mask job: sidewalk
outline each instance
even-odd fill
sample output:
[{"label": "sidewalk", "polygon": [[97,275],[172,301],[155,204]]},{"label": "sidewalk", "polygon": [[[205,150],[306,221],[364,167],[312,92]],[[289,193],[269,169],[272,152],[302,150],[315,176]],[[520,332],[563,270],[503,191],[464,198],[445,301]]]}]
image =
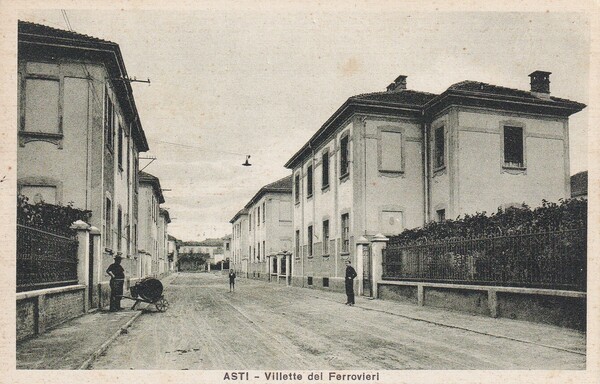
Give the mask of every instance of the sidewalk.
[{"label": "sidewalk", "polygon": [[[111,343],[122,333],[126,333],[131,324],[141,315],[147,307],[151,310],[155,310],[154,305],[142,303],[138,304],[135,310],[128,309],[135,303],[131,300],[123,299],[121,303],[125,310],[117,312],[113,312],[103,309],[87,314],[69,321],[37,337],[18,343],[16,347],[16,369],[49,369],[64,370],[87,369],[89,364],[99,355],[105,351]],[[166,288],[172,279],[173,274],[160,279]]]},{"label": "sidewalk", "polygon": [[[17,344],[16,353],[17,369],[51,369],[70,370],[84,368],[85,363],[94,355],[102,353],[107,344],[128,328],[134,320],[142,314],[142,310],[131,310],[127,309],[119,312],[110,312],[106,310],[101,310],[77,318],[65,323],[54,329],[44,334]],[[144,308],[140,304],[138,308]]]}]

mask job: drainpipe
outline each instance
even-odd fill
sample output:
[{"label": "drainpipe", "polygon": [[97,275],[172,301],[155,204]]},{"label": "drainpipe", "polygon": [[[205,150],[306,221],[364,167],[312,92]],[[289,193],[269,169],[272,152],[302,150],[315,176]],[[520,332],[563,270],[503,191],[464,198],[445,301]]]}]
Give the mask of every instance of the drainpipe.
[{"label": "drainpipe", "polygon": [[424,225],[429,221],[430,201],[429,171],[429,133],[426,121],[425,120],[425,114],[422,110],[422,120],[423,142],[422,148],[423,156],[422,154],[423,162],[423,176],[424,182],[423,186],[424,200]]}]

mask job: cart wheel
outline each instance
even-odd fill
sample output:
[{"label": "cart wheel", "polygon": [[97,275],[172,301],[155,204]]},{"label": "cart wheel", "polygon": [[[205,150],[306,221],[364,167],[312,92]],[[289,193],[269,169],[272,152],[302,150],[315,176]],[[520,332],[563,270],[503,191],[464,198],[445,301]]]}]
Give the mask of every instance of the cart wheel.
[{"label": "cart wheel", "polygon": [[160,298],[155,304],[156,307],[159,312],[164,312],[168,309],[169,305],[169,302],[164,298]]}]

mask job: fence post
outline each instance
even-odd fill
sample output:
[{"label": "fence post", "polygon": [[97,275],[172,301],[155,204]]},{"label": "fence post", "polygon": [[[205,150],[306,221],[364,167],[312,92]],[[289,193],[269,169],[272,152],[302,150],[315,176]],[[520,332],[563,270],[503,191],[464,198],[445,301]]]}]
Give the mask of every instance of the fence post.
[{"label": "fence post", "polygon": [[97,294],[97,308],[102,308],[102,297],[100,287],[102,280],[103,273],[102,268],[103,255],[101,245],[101,232],[96,226],[91,226],[89,229],[89,233],[92,238],[93,256],[93,275],[91,280],[94,285],[89,287],[89,289],[93,289],[96,296]]},{"label": "fence post", "polygon": [[89,232],[90,226],[82,220],[78,220],[70,226],[71,229],[76,230],[77,234],[78,248],[77,254],[78,260],[77,270],[78,284],[85,285],[84,296],[84,313],[88,311],[89,307],[89,301],[87,300],[90,287],[88,286],[89,278]]},{"label": "fence post", "polygon": [[372,274],[373,296],[374,298],[378,298],[378,286],[382,278],[382,274],[383,270],[382,266],[383,262],[383,249],[385,249],[389,240],[388,238],[383,235],[379,233],[371,239],[372,245],[371,260],[372,258]]},{"label": "fence post", "polygon": [[356,240],[356,256],[357,254],[356,268],[358,277],[358,295],[361,296],[364,294],[364,259],[363,261],[364,253],[364,247],[368,247],[369,241],[363,236],[362,236]]}]

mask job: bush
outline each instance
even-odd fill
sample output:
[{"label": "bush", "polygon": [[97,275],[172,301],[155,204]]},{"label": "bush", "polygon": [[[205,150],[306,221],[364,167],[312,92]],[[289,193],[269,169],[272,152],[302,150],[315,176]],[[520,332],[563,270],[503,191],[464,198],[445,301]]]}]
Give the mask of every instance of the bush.
[{"label": "bush", "polygon": [[561,199],[558,204],[542,200],[542,206],[532,209],[524,203],[521,207],[500,208],[494,213],[488,216],[485,212],[477,213],[452,220],[446,220],[442,222],[431,222],[420,228],[408,229],[391,239],[394,244],[407,245],[461,238],[466,238],[507,235],[523,232],[532,232],[587,227],[587,199]]},{"label": "bush", "polygon": [[27,197],[18,194],[17,199],[17,223],[23,225],[61,234],[72,234],[73,232],[70,227],[74,221],[81,220],[88,223],[93,213],[89,210],[82,210],[73,207],[73,203],[70,203],[66,206],[50,204],[42,202],[35,204],[30,204]]}]

